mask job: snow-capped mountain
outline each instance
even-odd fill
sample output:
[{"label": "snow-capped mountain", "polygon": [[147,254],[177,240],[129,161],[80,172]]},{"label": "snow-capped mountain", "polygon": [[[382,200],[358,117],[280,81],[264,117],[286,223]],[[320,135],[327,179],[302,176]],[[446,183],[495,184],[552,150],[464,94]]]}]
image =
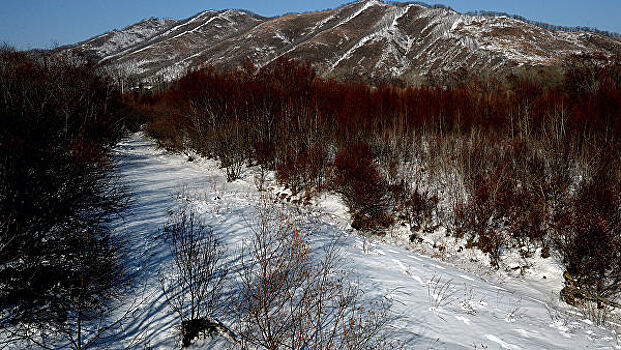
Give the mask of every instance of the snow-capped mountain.
[{"label": "snow-capped mountain", "polygon": [[430,72],[453,71],[462,68],[497,71],[517,66],[550,65],[561,62],[567,54],[583,52],[621,53],[621,39],[588,32],[567,32],[544,29],[535,25],[504,16],[479,16],[459,13],[448,8],[432,8],[417,4],[388,4],[375,0],[368,0],[349,4],[336,9],[266,18],[243,10],[205,11],[183,21],[148,19],[121,30],[110,32],[70,47],[85,51],[101,62],[143,76],[161,75],[170,78],[190,67],[212,65],[218,68],[229,68],[241,65],[248,58],[259,67],[267,64],[284,55],[312,63],[323,76],[342,78],[360,77],[412,81],[416,77]]}]

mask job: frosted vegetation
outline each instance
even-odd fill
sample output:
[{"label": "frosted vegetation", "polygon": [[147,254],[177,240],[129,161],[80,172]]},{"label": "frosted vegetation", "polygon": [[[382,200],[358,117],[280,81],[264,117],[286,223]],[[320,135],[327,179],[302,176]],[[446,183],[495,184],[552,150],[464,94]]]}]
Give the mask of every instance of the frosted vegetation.
[{"label": "frosted vegetation", "polygon": [[619,310],[621,287],[621,60],[603,55],[573,55],[556,71],[526,71],[501,80],[467,76],[440,87],[371,86],[318,78],[312,67],[283,58],[257,70],[249,61],[235,71],[193,70],[162,90],[125,88],[120,77],[108,76],[103,68],[58,56],[37,59],[5,47],[0,52],[0,342],[5,348],[136,349],[154,348],[261,349],[514,349],[621,348]]}]

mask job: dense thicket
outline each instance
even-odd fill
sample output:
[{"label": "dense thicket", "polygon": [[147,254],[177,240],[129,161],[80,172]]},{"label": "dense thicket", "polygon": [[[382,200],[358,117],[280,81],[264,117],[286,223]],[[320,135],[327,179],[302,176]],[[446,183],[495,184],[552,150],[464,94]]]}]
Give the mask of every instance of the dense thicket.
[{"label": "dense thicket", "polygon": [[97,75],[95,67],[88,64],[75,65],[68,59],[60,57],[36,61],[24,54],[4,47],[0,52],[0,309],[3,322],[41,326],[49,333],[60,332],[64,325],[71,324],[61,335],[73,343],[83,345],[80,332],[83,322],[95,316],[104,308],[105,302],[121,284],[122,276],[118,259],[118,244],[112,238],[108,222],[123,204],[124,196],[113,175],[114,166],[108,151],[121,137],[121,96],[107,80]]},{"label": "dense thicket", "polygon": [[[209,68],[191,71],[164,93],[134,98],[147,112],[156,116],[145,129],[164,146],[173,150],[193,149],[203,155],[220,159],[233,181],[241,175],[243,163],[276,170],[277,180],[294,193],[305,192],[307,196],[318,191],[331,190],[341,194],[359,228],[382,227],[393,221],[384,215],[405,221],[415,232],[443,225],[456,235],[468,237],[470,243],[489,253],[492,263],[498,267],[506,250],[517,246],[525,257],[540,249],[546,257],[553,246],[573,278],[587,287],[595,280],[607,285],[595,288],[596,292],[610,291],[620,273],[614,262],[619,261],[621,234],[614,218],[620,214],[618,196],[592,194],[594,181],[611,193],[618,193],[621,174],[618,152],[621,135],[621,58],[591,54],[570,56],[563,71],[545,70],[515,74],[503,79],[480,79],[468,74],[466,79],[453,78],[450,85],[399,88],[388,85],[374,87],[351,82],[340,82],[318,78],[309,64],[301,64],[282,58],[258,70],[248,63],[237,71],[222,72]],[[604,207],[586,221],[579,212],[587,207],[582,197],[589,197],[589,205]],[[592,250],[582,246],[593,235],[609,243]],[[606,167],[597,167],[604,154],[616,154],[608,159]]]}]

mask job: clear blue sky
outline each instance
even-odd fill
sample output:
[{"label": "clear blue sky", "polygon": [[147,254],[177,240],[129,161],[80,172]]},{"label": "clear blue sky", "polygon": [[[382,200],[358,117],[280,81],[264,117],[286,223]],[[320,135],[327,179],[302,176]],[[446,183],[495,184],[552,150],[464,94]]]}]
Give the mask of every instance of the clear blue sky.
[{"label": "clear blue sky", "polygon": [[[185,18],[207,9],[241,8],[250,10],[262,15],[271,16],[285,13],[324,9],[337,7],[347,1],[337,0],[306,0],[302,1],[270,0],[0,0],[0,42],[5,42],[20,49],[48,48],[56,44],[64,44],[77,42],[113,29],[119,29],[148,17],[158,17]],[[522,15],[527,18],[559,25],[596,27],[603,30],[621,32],[621,0],[430,0],[429,4],[444,4],[462,12],[481,9],[499,11]]]}]

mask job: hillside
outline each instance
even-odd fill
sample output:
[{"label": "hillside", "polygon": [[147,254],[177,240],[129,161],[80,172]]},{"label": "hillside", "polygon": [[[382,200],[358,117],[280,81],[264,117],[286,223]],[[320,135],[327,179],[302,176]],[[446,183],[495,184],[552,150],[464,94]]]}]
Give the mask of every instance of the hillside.
[{"label": "hillside", "polygon": [[586,52],[621,53],[621,41],[617,38],[586,32],[567,32],[544,29],[533,24],[504,16],[493,17],[462,14],[446,8],[432,8],[417,4],[388,4],[375,0],[352,3],[333,10],[284,15],[279,17],[265,18],[243,10],[206,11],[184,20],[146,20],[118,31],[110,32],[70,47],[85,51],[100,62],[133,74],[144,76],[158,75],[170,79],[191,67],[210,65],[220,68],[238,67],[248,58],[259,68],[284,55],[304,61],[310,61],[323,76],[345,79],[362,77],[368,80],[400,80],[411,82],[428,73],[453,72],[461,68],[497,72],[523,66],[546,66],[560,63],[568,54]]}]

